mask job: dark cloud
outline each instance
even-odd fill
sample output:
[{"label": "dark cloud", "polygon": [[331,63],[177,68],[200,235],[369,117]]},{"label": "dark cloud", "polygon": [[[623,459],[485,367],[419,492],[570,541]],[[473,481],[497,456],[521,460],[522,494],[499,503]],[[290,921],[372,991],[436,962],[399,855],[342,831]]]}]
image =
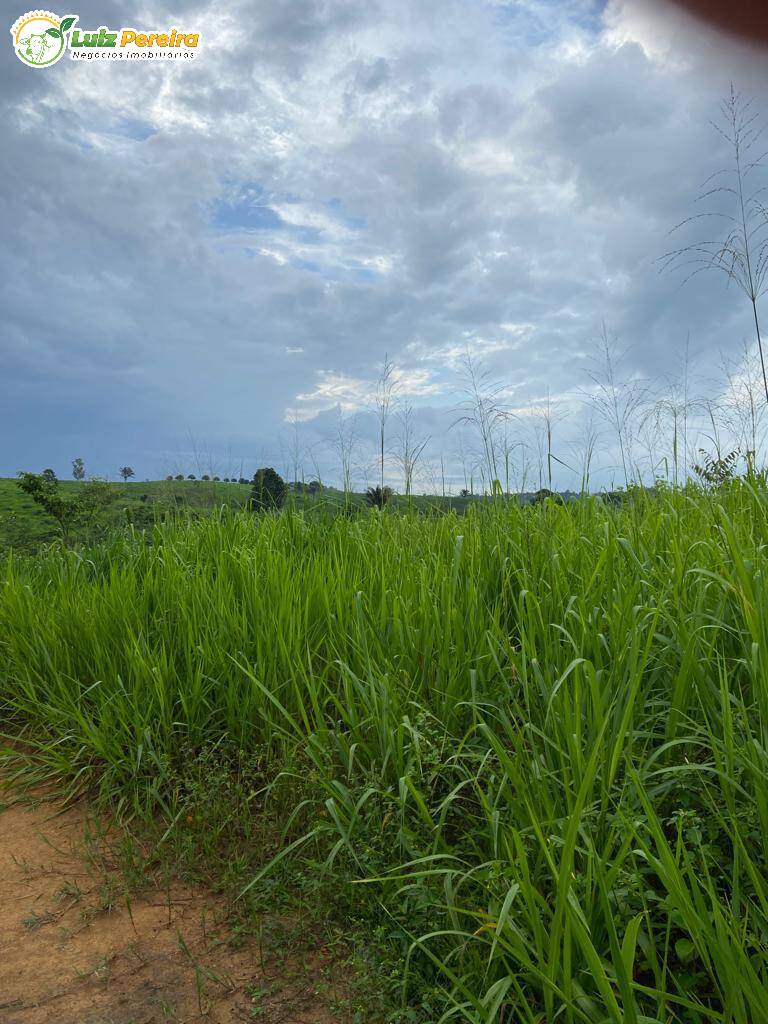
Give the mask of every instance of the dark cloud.
[{"label": "dark cloud", "polygon": [[[459,354],[469,342],[524,404],[550,392],[566,400],[588,380],[585,369],[604,317],[630,349],[627,371],[644,376],[671,374],[690,331],[702,369],[715,366],[720,348],[739,342],[750,323],[738,295],[703,279],[680,290],[679,279],[660,276],[654,261],[669,247],[667,231],[687,214],[698,185],[725,156],[706,121],[715,114],[727,71],[711,73],[708,44],[686,35],[688,51],[651,9],[613,2],[601,21],[596,4],[447,0],[418,5],[296,0],[257,5],[156,5],[140,17],[149,29],[183,19],[202,28],[204,44],[193,67],[109,67],[61,62],[45,73],[24,68],[7,48],[0,65],[4,82],[0,209],[5,227],[0,246],[0,473],[50,464],[63,471],[76,454],[101,473],[129,461],[145,477],[190,457],[190,442],[246,461],[279,451],[287,409],[300,409],[306,441],[320,443],[334,428],[336,404],[364,411],[377,363],[389,351],[411,384],[423,429],[451,452]],[[140,15],[115,3],[81,8],[81,23],[124,25]],[[767,77],[758,68],[749,80],[758,102],[768,97]]]}]

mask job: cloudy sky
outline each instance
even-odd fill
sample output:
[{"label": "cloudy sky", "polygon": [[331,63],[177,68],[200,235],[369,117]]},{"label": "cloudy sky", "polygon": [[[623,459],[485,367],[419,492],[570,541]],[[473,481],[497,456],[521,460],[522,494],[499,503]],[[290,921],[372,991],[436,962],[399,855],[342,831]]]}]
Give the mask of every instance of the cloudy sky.
[{"label": "cloudy sky", "polygon": [[[0,476],[49,466],[66,476],[72,457],[83,457],[89,473],[111,475],[128,462],[140,479],[210,468],[221,476],[267,463],[285,471],[292,418],[297,420],[306,475],[339,476],[331,445],[339,413],[355,415],[360,441],[373,441],[371,386],[385,353],[395,362],[401,398],[411,399],[432,466],[441,455],[456,487],[461,355],[468,350],[505,386],[505,405],[523,419],[550,397],[558,411],[558,440],[564,452],[581,430],[577,406],[598,353],[601,322],[626,352],[621,370],[626,379],[661,380],[678,372],[688,336],[697,378],[708,389],[723,351],[737,350],[752,329],[749,305],[720,279],[703,276],[681,288],[681,275],[659,275],[656,260],[672,246],[667,231],[689,213],[700,183],[728,158],[710,123],[731,80],[768,114],[766,58],[714,34],[658,0],[265,0],[134,4],[84,1],[57,14],[77,13],[81,27],[199,30],[203,38],[194,63],[117,65],[63,60],[49,70],[29,70],[14,57],[8,34],[0,59],[2,233],[0,244]],[[357,469],[364,482],[368,457],[361,447]]]}]

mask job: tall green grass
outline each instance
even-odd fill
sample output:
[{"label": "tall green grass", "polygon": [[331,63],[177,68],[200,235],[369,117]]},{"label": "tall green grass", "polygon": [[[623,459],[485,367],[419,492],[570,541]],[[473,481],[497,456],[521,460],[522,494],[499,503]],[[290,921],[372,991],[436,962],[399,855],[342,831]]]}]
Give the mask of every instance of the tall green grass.
[{"label": "tall green grass", "polygon": [[617,510],[592,499],[566,506],[474,508],[461,518],[380,514],[315,523],[301,514],[233,514],[165,525],[82,552],[52,549],[33,559],[7,559],[0,586],[0,705],[7,735],[23,735],[30,760],[71,788],[98,789],[125,812],[178,818],[177,768],[213,743],[257,753],[285,829],[283,842],[251,882],[262,886],[279,863],[296,858],[337,887],[346,908],[381,928],[404,951],[401,993],[411,1019],[538,1024],[542,1022],[742,1024],[768,1020],[768,493],[742,482],[713,495],[694,490],[636,497]]}]

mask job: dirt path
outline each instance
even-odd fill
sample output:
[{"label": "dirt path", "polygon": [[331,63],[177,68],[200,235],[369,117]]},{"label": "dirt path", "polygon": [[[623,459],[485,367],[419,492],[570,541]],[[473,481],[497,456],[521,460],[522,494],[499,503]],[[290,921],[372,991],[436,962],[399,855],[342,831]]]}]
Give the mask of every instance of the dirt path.
[{"label": "dirt path", "polygon": [[84,814],[77,808],[64,811],[53,802],[0,804],[0,1023],[7,1024],[170,1024],[174,1022],[218,1024],[247,1021],[274,1024],[346,1024],[346,1012],[334,1010],[334,970],[319,951],[301,963],[288,959],[264,961],[256,942],[233,951],[217,922],[221,911],[209,894],[179,885],[126,900],[116,879],[92,869],[83,854]]}]

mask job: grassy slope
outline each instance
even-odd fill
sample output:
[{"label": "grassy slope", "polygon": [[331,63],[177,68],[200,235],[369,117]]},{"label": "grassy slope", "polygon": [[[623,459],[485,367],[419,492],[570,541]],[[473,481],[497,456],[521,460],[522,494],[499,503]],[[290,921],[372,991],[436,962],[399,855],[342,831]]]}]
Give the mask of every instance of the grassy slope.
[{"label": "grassy slope", "polygon": [[[465,517],[408,518],[389,514],[321,522],[297,514],[221,517],[159,527],[150,546],[139,536],[118,535],[87,557],[57,550],[8,566],[0,597],[0,698],[9,732],[24,729],[42,764],[60,780],[93,786],[128,809],[173,823],[164,841],[194,858],[224,842],[223,875],[271,900],[284,865],[298,860],[304,892],[329,888],[339,913],[362,922],[368,949],[377,948],[411,1001],[408,1020],[494,1022],[750,1024],[762,1019],[768,998],[768,551],[768,493],[737,485],[716,496],[693,492],[636,499],[617,511],[592,500],[567,507],[476,509]],[[263,861],[288,849],[291,855],[257,876]],[[276,827],[265,841],[262,822],[267,814]]]},{"label": "grassy slope", "polygon": [[[130,516],[145,515],[150,508],[162,509],[169,508],[214,509],[224,504],[239,508],[245,504],[250,493],[250,485],[200,481],[134,481],[113,484],[114,502],[106,514],[109,522],[115,525],[126,520],[125,508]],[[58,536],[57,524],[20,491],[14,479],[0,478],[0,552],[12,548],[22,551],[34,551],[42,544],[55,540]],[[466,508],[468,501],[461,498],[442,499],[437,497],[416,496],[411,503],[417,511],[446,510],[452,508],[460,512]],[[344,493],[328,488],[321,497],[293,496],[293,503],[298,508],[337,507],[344,504]],[[59,482],[64,495],[75,494],[82,484],[67,480]],[[407,499],[398,496],[394,502],[401,508],[407,507]],[[363,502],[363,495],[353,495],[351,500],[358,504]]]}]

